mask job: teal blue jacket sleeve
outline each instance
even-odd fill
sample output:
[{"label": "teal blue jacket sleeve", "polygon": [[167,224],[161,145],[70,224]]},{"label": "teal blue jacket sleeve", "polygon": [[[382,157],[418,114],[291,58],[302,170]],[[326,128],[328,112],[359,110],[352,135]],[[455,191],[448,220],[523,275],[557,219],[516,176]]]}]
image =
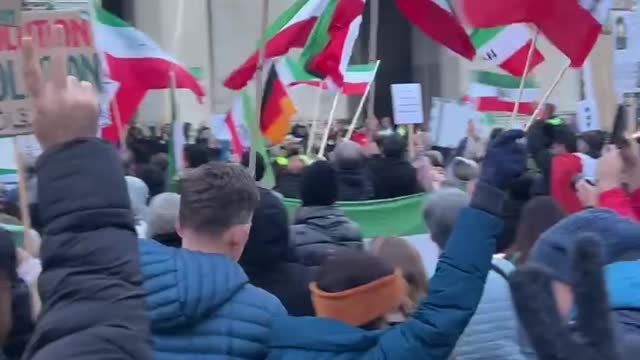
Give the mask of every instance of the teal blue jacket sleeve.
[{"label": "teal blue jacket sleeve", "polygon": [[457,341],[473,315],[482,295],[485,281],[491,265],[491,259],[495,249],[495,239],[502,228],[502,219],[483,211],[470,207],[462,210],[452,234],[438,263],[435,275],[431,280],[428,296],[422,301],[414,315],[407,321],[386,332],[380,339],[378,345],[365,354],[364,359],[371,360],[415,358],[419,354],[419,359],[436,360],[444,360],[449,357]]}]

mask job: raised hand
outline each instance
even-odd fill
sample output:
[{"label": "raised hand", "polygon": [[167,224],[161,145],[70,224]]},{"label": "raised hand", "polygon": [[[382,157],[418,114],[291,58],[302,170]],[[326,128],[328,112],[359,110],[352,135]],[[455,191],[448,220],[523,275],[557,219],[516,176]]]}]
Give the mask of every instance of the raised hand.
[{"label": "raised hand", "polygon": [[602,271],[602,256],[600,252],[600,239],[591,234],[584,234],[578,239],[573,257],[572,276],[573,283],[574,303],[577,313],[575,327],[571,329],[558,312],[551,287],[551,278],[543,269],[532,266],[516,271],[511,277],[510,282],[515,306],[521,322],[527,333],[539,360],[618,360],[619,356],[616,350],[607,297]]},{"label": "raised hand", "polygon": [[525,172],[527,159],[525,146],[517,141],[526,135],[522,130],[510,130],[501,134],[492,144],[487,151],[485,158],[483,162],[479,181],[505,191],[511,183]]},{"label": "raised hand", "polygon": [[33,124],[35,135],[44,149],[76,139],[96,136],[98,128],[98,97],[91,83],[79,80],[72,76],[67,76],[67,61],[64,49],[64,28],[60,25],[56,25],[53,29],[53,38],[55,47],[50,66],[48,80],[44,79],[32,38],[28,37],[23,38],[24,77],[28,92],[33,99],[34,113]]}]

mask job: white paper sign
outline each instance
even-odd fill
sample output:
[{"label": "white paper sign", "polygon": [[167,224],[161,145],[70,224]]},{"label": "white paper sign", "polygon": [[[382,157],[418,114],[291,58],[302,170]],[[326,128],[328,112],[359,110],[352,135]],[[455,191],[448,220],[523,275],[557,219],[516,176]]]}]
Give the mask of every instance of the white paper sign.
[{"label": "white paper sign", "polygon": [[394,121],[395,125],[416,124],[420,124],[424,122],[424,111],[422,101],[422,93],[421,84],[417,83],[411,83],[409,84],[392,84],[391,87]]},{"label": "white paper sign", "polygon": [[576,115],[576,125],[578,132],[583,132],[601,129],[598,115],[598,111],[596,103],[589,99],[577,102]]}]

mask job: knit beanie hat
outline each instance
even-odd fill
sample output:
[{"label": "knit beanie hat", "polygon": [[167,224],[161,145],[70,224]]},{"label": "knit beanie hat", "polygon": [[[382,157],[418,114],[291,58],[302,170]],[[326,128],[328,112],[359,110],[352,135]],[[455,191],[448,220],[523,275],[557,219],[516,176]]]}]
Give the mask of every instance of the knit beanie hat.
[{"label": "knit beanie hat", "polygon": [[396,309],[407,294],[407,285],[400,270],[395,270],[380,258],[371,254],[352,251],[343,251],[325,262],[318,272],[317,281],[310,284],[312,302],[317,316],[341,321],[356,326],[364,326],[382,317],[392,310]]},{"label": "knit beanie hat", "polygon": [[317,161],[305,168],[302,175],[301,198],[303,207],[314,206],[328,206],[335,203],[337,199],[337,176],[336,171],[330,163],[326,161]]},{"label": "knit beanie hat", "polygon": [[576,241],[581,235],[587,233],[593,234],[602,241],[603,259],[606,265],[618,260],[628,253],[640,251],[640,225],[632,220],[618,215],[611,210],[603,209],[590,209],[573,215],[564,219],[545,232],[535,243],[529,258],[529,262],[543,266],[554,279],[569,284],[571,277],[571,257]]},{"label": "knit beanie hat", "polygon": [[162,193],[157,195],[151,200],[148,211],[148,221],[147,236],[152,237],[159,235],[171,234],[175,232],[180,206],[180,195],[173,193]]}]

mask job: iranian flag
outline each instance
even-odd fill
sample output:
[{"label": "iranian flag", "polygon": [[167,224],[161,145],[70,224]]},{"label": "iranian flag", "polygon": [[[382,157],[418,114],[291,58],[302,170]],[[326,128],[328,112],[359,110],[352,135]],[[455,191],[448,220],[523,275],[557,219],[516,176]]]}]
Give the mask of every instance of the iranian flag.
[{"label": "iranian flag", "polygon": [[[485,28],[475,29],[471,35],[471,41],[476,49],[476,53],[480,55],[483,61],[494,66],[497,66],[514,76],[523,76],[529,51],[533,41],[532,36],[532,32],[527,24],[513,24],[512,25],[489,28]],[[528,71],[532,71],[538,65],[544,61],[544,55],[536,48],[533,53]]]},{"label": "iranian flag", "polygon": [[[286,54],[291,48],[300,48],[304,47],[312,30],[316,24],[319,17],[325,10],[330,0],[298,0],[283,13],[269,26],[264,37],[266,39],[264,58],[266,60]],[[224,83],[225,87],[235,90],[243,89],[253,77],[257,69],[258,57],[258,50],[256,50],[246,61],[233,71],[226,79]]]},{"label": "iranian flag", "polygon": [[[521,78],[515,77],[508,75],[482,71],[473,72],[472,82],[469,87],[468,94],[465,99],[473,103],[477,111],[484,112],[512,112],[518,99],[519,89]],[[539,94],[539,89],[536,83],[532,79],[525,79],[523,95],[519,107],[518,113],[523,114],[530,115],[534,113],[536,107]]]},{"label": "iranian flag", "polygon": [[230,135],[232,147],[235,154],[242,156],[245,150],[251,146],[251,140],[249,126],[255,117],[255,108],[252,103],[250,96],[245,88],[235,96],[231,108],[225,118],[225,125]]},{"label": "iranian flag", "polygon": [[329,4],[314,28],[300,57],[301,61],[308,72],[326,80],[333,87],[338,88],[342,87],[355,42],[359,34],[363,11],[365,7],[365,0],[330,0]]},{"label": "iranian flag", "polygon": [[117,143],[122,129],[117,125],[126,125],[135,112],[148,90],[170,89],[169,72],[174,70],[176,79],[176,88],[188,89],[201,99],[205,96],[205,91],[196,78],[172,57],[164,51],[146,35],[100,7],[96,6],[96,18],[94,22],[94,31],[98,50],[103,53],[103,58],[106,62],[110,80],[120,84],[115,96],[117,108],[122,124],[115,122],[110,126],[103,129],[103,137]]},{"label": "iranian flag", "polygon": [[[346,95],[364,95],[368,86],[375,78],[380,61],[376,61],[368,64],[356,65],[352,65],[348,66],[347,71],[344,76],[344,81],[340,92]],[[289,87],[299,85],[306,85],[328,89],[329,87],[325,81],[306,72],[301,64],[297,61],[288,57],[278,63],[278,71],[282,79]]]}]

